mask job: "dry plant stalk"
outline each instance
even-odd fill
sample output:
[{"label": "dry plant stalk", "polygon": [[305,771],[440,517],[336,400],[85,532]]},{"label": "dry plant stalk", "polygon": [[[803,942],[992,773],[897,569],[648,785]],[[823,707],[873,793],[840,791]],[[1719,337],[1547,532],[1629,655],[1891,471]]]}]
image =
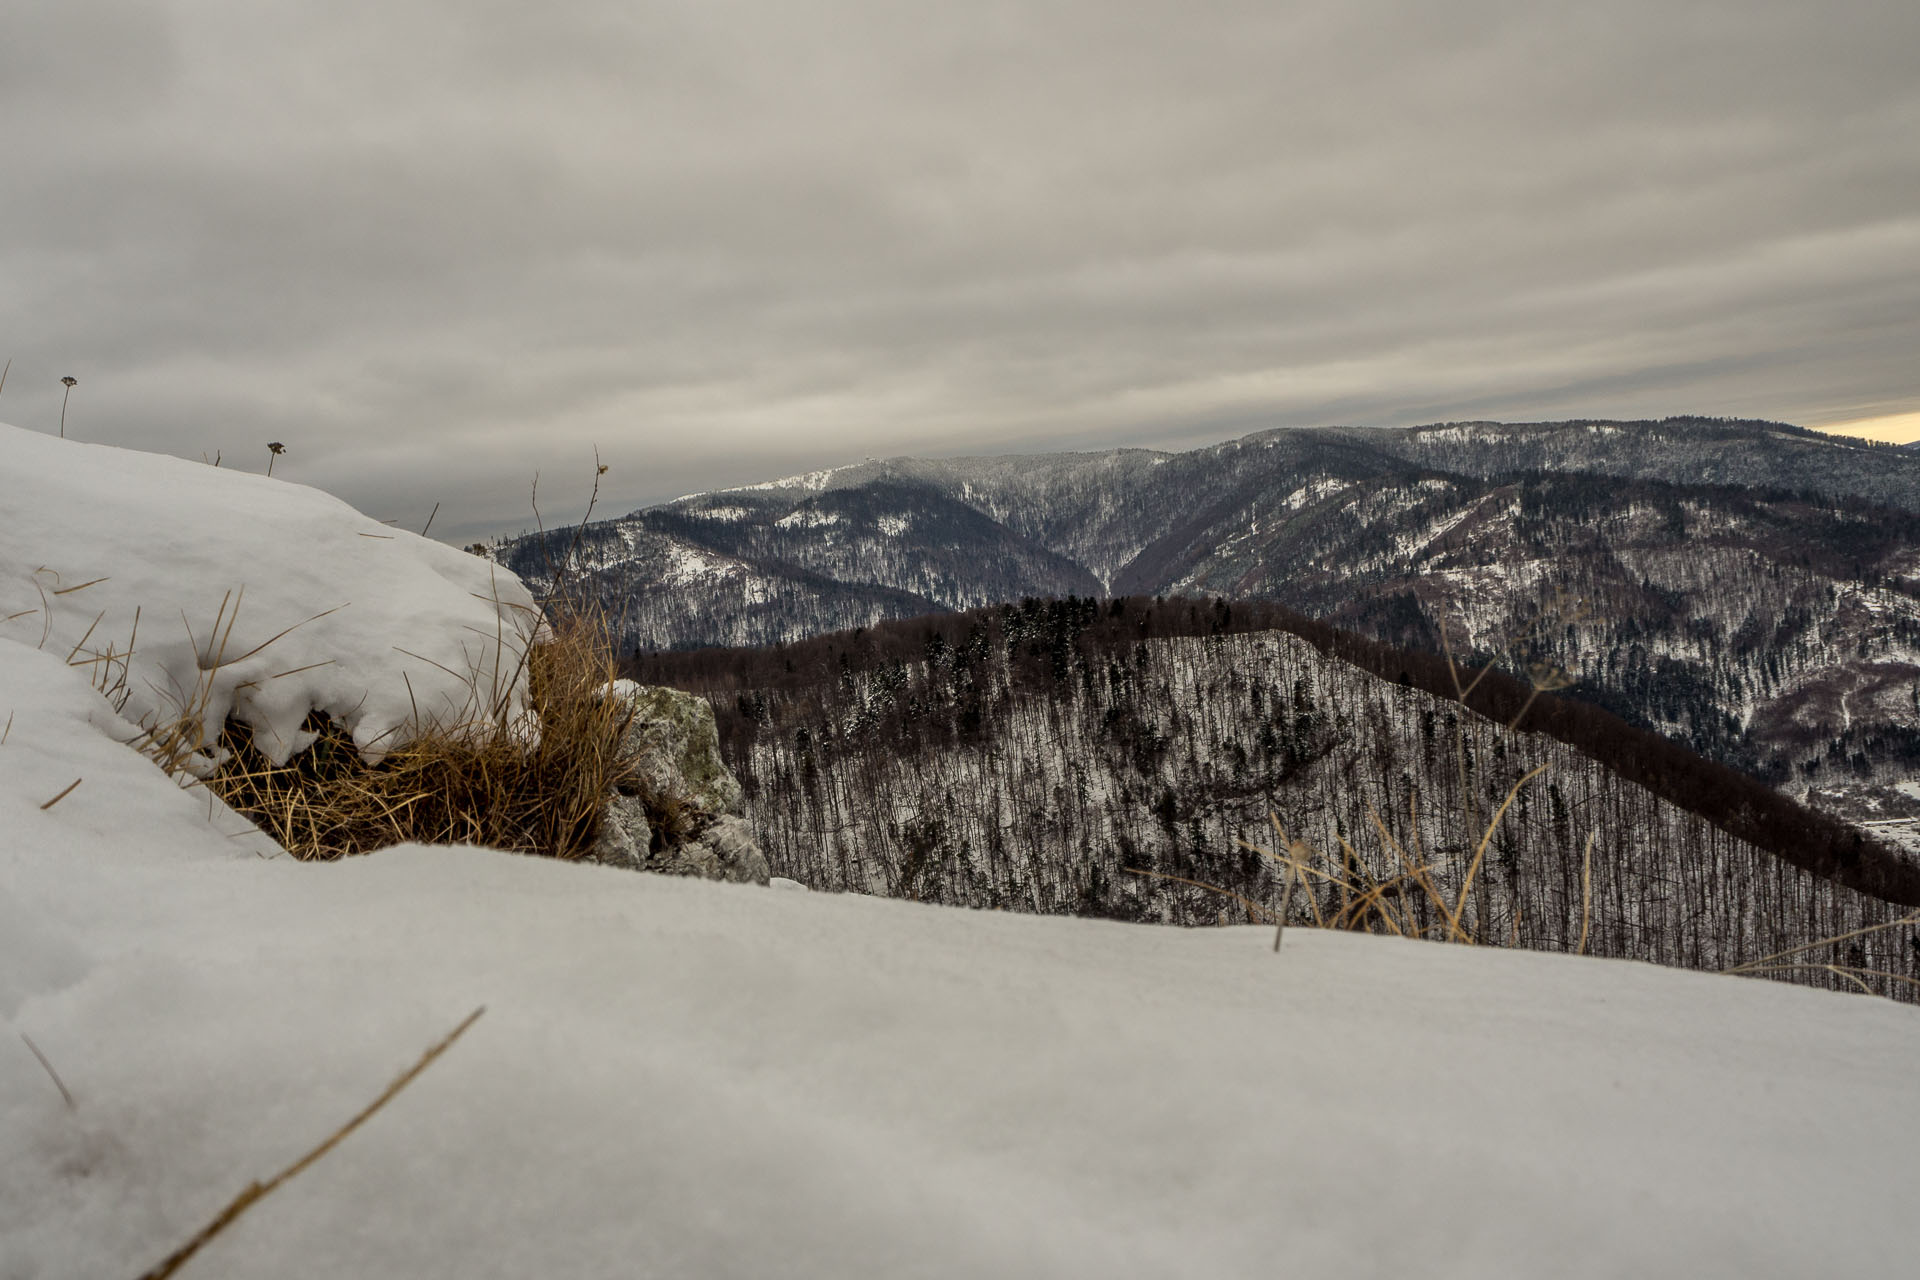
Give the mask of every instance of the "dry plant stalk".
[{"label": "dry plant stalk", "polygon": [[1591,855],[1598,831],[1590,831],[1583,852],[1581,886],[1582,891],[1581,930],[1575,954],[1582,955],[1586,953],[1590,931],[1592,894],[1591,885]]},{"label": "dry plant stalk", "polygon": [[1239,840],[1240,846],[1281,865],[1286,871],[1289,899],[1293,882],[1315,878],[1335,891],[1333,909],[1324,911],[1316,894],[1306,896],[1316,927],[1472,944],[1484,941],[1489,922],[1468,920],[1469,899],[1487,851],[1520,790],[1545,768],[1544,764],[1526,773],[1510,787],[1505,798],[1481,833],[1457,891],[1450,897],[1433,875],[1434,862],[1416,860],[1371,807],[1367,812],[1384,848],[1392,852],[1399,870],[1384,876],[1374,874],[1365,858],[1344,838],[1339,839],[1341,856],[1338,867],[1303,841],[1288,836],[1275,814],[1269,815],[1280,845],[1277,850]]},{"label": "dry plant stalk", "polygon": [[198,1251],[232,1224],[249,1208],[324,1156],[395,1097],[453,1044],[486,1010],[483,1006],[477,1008],[447,1035],[429,1049],[367,1106],[306,1154],[266,1182],[251,1182],[222,1211],[188,1242],[141,1276],[139,1280],[164,1280],[175,1273]]},{"label": "dry plant stalk", "polygon": [[1875,978],[1920,989],[1920,980],[1884,970],[1829,962],[1803,961],[1795,958],[1814,950],[1864,936],[1909,925],[1920,924],[1920,910],[1900,918],[1821,939],[1721,970],[1724,974],[1760,976],[1801,972],[1826,972],[1849,982],[1863,994],[1877,995],[1864,979]]},{"label": "dry plant stalk", "polygon": [[77,1109],[75,1098],[50,1061],[33,1040],[22,1030],[17,1034],[51,1079],[61,1095],[69,1112]]}]

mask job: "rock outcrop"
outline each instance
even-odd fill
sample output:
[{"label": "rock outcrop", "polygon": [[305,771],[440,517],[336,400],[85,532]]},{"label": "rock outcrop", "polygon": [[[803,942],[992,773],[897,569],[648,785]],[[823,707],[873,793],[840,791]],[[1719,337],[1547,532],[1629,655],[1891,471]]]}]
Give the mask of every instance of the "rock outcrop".
[{"label": "rock outcrop", "polygon": [[713,712],[706,700],[680,691],[619,680],[609,687],[609,696],[624,698],[634,714],[621,746],[634,765],[608,800],[594,857],[601,862],[635,869],[737,882],[768,883],[769,863],[741,814],[742,788],[722,759]]}]

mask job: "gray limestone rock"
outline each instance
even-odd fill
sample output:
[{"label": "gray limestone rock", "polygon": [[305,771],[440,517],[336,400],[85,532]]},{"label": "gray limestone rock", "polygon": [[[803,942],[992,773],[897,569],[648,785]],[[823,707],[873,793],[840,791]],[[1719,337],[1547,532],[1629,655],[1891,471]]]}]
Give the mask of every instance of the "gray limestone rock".
[{"label": "gray limestone rock", "polygon": [[608,799],[603,815],[600,833],[592,855],[599,862],[636,869],[645,869],[650,855],[652,831],[645,807],[638,797],[616,793]]},{"label": "gray limestone rock", "polygon": [[613,696],[625,698],[635,713],[621,746],[636,759],[637,777],[629,786],[637,792],[677,796],[696,809],[717,814],[741,812],[742,790],[721,757],[716,724],[711,707],[702,697],[676,690],[620,680],[610,686]]},{"label": "gray limestone rock", "polygon": [[770,875],[766,858],[743,819],[724,814],[683,845],[658,855],[649,869],[731,882],[767,884]]},{"label": "gray limestone rock", "polygon": [[[624,698],[634,714],[621,746],[635,761],[633,772],[608,799],[593,857],[604,864],[734,882],[768,883],[770,866],[740,812],[743,791],[720,756],[716,724],[709,703],[693,694],[621,680],[609,686],[609,696]],[[676,814],[665,828],[655,829],[649,809]]]}]

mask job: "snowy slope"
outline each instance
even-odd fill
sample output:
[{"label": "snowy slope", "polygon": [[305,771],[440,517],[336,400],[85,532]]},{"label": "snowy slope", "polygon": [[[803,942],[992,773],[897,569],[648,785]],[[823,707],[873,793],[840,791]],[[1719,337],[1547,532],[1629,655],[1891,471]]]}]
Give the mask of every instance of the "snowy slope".
[{"label": "snowy slope", "polygon": [[[1146,1276],[1609,1275],[1770,1276],[1894,1272],[1920,1243],[1907,1187],[1920,1126],[1920,1018],[1893,1003],[1626,964],[1292,931],[1278,957],[1264,929],[1173,930],[674,880],[472,849],[401,848],[333,865],[295,864],[120,743],[129,727],[61,654],[0,638],[0,910],[0,1279],[139,1274],[193,1234],[251,1180],[269,1177],[342,1123],[474,1006],[489,1010],[466,1037],[362,1130],[242,1218],[181,1271],[187,1277]],[[317,559],[314,609],[358,584]],[[71,1110],[20,1036],[30,1036],[74,1095]],[[263,536],[254,551],[270,569],[288,549]],[[411,630],[377,638],[390,650],[426,641]]]},{"label": "snowy slope", "polygon": [[64,657],[114,696],[128,718],[144,726],[190,714],[217,730],[229,712],[252,728],[258,745],[279,762],[312,740],[301,726],[315,709],[348,726],[362,750],[373,752],[415,715],[452,724],[524,705],[524,673],[517,668],[522,636],[537,620],[532,598],[518,581],[483,559],[372,520],[332,496],[307,487],[169,457],[83,444],[0,424],[0,636]]}]

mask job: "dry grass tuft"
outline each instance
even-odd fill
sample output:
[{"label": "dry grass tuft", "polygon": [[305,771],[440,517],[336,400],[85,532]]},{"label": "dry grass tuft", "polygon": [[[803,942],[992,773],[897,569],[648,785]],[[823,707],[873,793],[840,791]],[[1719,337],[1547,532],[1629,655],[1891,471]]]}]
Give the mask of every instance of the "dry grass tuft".
[{"label": "dry grass tuft", "polygon": [[1511,786],[1500,806],[1480,833],[1457,890],[1449,896],[1434,875],[1434,864],[1410,854],[1375,812],[1368,811],[1384,850],[1392,852],[1396,868],[1385,874],[1376,873],[1367,859],[1346,840],[1340,839],[1340,858],[1320,857],[1304,842],[1289,838],[1275,816],[1271,818],[1279,842],[1276,850],[1242,841],[1240,845],[1285,867],[1290,885],[1296,880],[1320,890],[1305,895],[1314,926],[1468,944],[1487,942],[1484,922],[1476,921],[1471,910],[1471,893],[1497,831],[1522,788],[1545,768],[1543,764],[1526,773]]},{"label": "dry grass tuft", "polygon": [[1474,917],[1471,895],[1489,849],[1511,806],[1525,785],[1545,769],[1542,764],[1516,780],[1474,844],[1457,890],[1449,894],[1434,873],[1436,864],[1411,853],[1371,808],[1368,813],[1385,851],[1393,855],[1394,869],[1382,874],[1349,841],[1339,839],[1339,858],[1324,855],[1303,840],[1289,836],[1276,815],[1269,815],[1277,840],[1275,849],[1242,840],[1235,843],[1279,865],[1284,871],[1282,905],[1276,911],[1222,886],[1139,868],[1125,868],[1135,874],[1182,883],[1235,899],[1246,908],[1251,918],[1276,925],[1274,950],[1278,950],[1297,887],[1303,887],[1307,914],[1312,927],[1380,934],[1472,945],[1490,941],[1485,924]]},{"label": "dry grass tuft", "polygon": [[302,860],[329,860],[401,842],[470,843],[567,859],[581,858],[594,847],[605,798],[632,768],[619,749],[632,712],[624,700],[603,696],[617,671],[606,627],[597,615],[574,614],[548,628],[525,650],[532,705],[540,720],[537,735],[518,732],[495,717],[435,730],[391,750],[376,764],[365,764],[345,730],[320,716],[308,725],[320,735],[311,748],[277,768],[253,745],[245,728],[230,722],[221,741],[231,755],[204,784]]}]

